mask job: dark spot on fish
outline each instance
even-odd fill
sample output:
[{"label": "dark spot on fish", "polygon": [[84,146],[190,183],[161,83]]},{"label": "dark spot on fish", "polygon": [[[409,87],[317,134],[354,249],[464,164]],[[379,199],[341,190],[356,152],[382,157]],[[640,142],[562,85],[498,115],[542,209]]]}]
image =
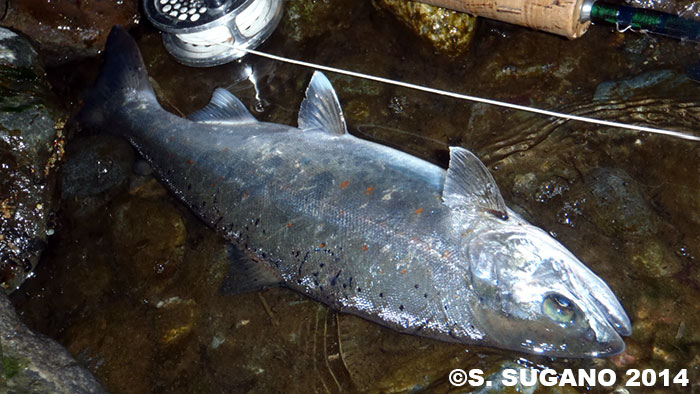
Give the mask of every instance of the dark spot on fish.
[{"label": "dark spot on fish", "polygon": [[427,298],[428,296],[428,294],[426,293],[424,293],[424,298]]},{"label": "dark spot on fish", "polygon": [[509,217],[508,217],[507,213],[504,212],[499,210],[489,209],[486,212],[500,219],[505,221],[508,220]]},{"label": "dark spot on fish", "polygon": [[312,275],[316,277],[318,277],[319,273],[318,270],[317,272],[313,272]]},{"label": "dark spot on fish", "polygon": [[302,284],[302,280],[298,279],[300,280],[297,280],[297,284],[301,285]]},{"label": "dark spot on fish", "polygon": [[264,259],[266,258],[266,255],[263,251],[261,254],[261,258]]},{"label": "dark spot on fish", "polygon": [[404,309],[404,305],[400,305],[399,308],[402,312]]},{"label": "dark spot on fish", "polygon": [[191,190],[192,186],[192,184],[188,184],[187,189],[188,191]]},{"label": "dark spot on fish", "polygon": [[357,289],[357,292],[361,292],[361,288],[359,286]]},{"label": "dark spot on fish", "polygon": [[330,282],[331,286],[335,286],[336,282],[340,275],[342,271],[343,270],[339,270],[336,275],[332,278]]},{"label": "dark spot on fish", "polygon": [[382,299],[383,297],[383,293],[380,292],[379,295]]},{"label": "dark spot on fish", "polygon": [[323,290],[323,286],[321,286],[323,285],[319,286],[319,288],[322,292]]},{"label": "dark spot on fish", "polygon": [[416,284],[413,286],[417,289],[420,287],[418,286],[420,285]]},{"label": "dark spot on fish", "polygon": [[254,222],[254,225],[257,226],[259,225],[260,221],[259,217],[258,219],[257,217]]},{"label": "dark spot on fish", "polygon": [[347,284],[343,284],[343,286],[342,284],[343,288],[347,288]]},{"label": "dark spot on fish", "polygon": [[321,267],[319,268],[322,268],[326,265],[323,263],[322,262],[319,266]]}]

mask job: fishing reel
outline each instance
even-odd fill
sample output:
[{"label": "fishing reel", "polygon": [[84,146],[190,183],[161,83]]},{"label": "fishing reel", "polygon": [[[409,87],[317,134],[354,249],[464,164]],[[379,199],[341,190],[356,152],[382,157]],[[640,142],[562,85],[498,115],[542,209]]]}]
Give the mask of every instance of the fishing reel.
[{"label": "fishing reel", "polygon": [[255,48],[267,39],[278,25],[282,15],[282,0],[144,0],[145,15],[153,25],[163,32],[163,43],[169,53],[179,62],[192,67],[207,67],[223,64],[242,57],[246,52],[239,49]]}]

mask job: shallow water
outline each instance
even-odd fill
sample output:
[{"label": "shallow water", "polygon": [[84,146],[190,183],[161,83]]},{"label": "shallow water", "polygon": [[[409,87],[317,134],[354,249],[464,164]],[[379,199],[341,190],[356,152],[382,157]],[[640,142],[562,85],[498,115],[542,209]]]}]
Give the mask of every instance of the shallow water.
[{"label": "shallow water", "polygon": [[[227,269],[224,243],[151,177],[126,142],[75,127],[66,154],[60,224],[33,278],[11,297],[27,324],[59,340],[115,393],[318,392],[463,392],[450,386],[446,376],[452,368],[480,368],[493,374],[503,366],[615,369],[619,384],[611,388],[563,388],[556,392],[609,392],[620,388],[627,369],[687,370],[692,387],[628,388],[629,392],[683,392],[700,390],[700,312],[696,299],[700,278],[696,257],[700,253],[700,150],[697,143],[542,117],[330,74],[352,134],[389,145],[446,167],[448,145],[471,148],[490,168],[510,206],[555,236],[607,282],[622,301],[635,326],[626,353],[606,360],[553,360],[500,350],[461,346],[399,334],[352,316],[339,314],[294,292],[278,288],[239,296],[219,291]],[[619,34],[606,27],[595,27],[575,42],[499,23],[482,21],[470,54],[454,58],[441,54],[409,32],[390,15],[375,10],[370,2],[340,1],[311,2],[320,16],[311,24],[296,24],[289,14],[261,50],[295,58],[460,92],[607,119],[698,132],[700,125],[700,85],[684,78],[685,65],[697,62],[697,48],[674,41],[633,34]],[[260,120],[296,125],[297,111],[312,70],[255,58],[209,69],[192,69],[176,64],[165,51],[156,32],[144,25],[134,32],[161,101],[172,112],[187,114],[205,105],[215,87],[226,87],[242,99]],[[82,92],[97,73],[97,62],[86,62],[49,71],[57,91],[77,110]],[[258,90],[240,75],[246,65],[253,68]],[[629,81],[611,87],[605,81]],[[538,387],[537,392],[557,391]]]}]

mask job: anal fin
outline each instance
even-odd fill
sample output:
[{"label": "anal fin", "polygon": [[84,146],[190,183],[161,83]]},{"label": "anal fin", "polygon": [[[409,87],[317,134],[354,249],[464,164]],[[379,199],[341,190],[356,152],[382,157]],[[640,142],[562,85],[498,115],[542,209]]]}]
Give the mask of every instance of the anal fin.
[{"label": "anal fin", "polygon": [[265,263],[254,258],[230,242],[227,246],[227,254],[229,262],[229,270],[220,287],[220,293],[229,295],[236,294],[259,291],[267,288],[283,285],[281,276],[277,273]]}]

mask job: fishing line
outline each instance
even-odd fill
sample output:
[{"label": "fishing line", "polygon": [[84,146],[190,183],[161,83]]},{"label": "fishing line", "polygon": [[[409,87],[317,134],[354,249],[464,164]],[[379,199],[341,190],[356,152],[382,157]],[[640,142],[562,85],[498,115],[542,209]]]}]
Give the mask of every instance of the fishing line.
[{"label": "fishing line", "polygon": [[231,47],[254,55],[278,61],[310,68],[374,81],[444,96],[501,107],[534,113],[567,120],[571,120],[600,125],[669,136],[694,141],[700,141],[700,136],[692,135],[677,131],[634,125],[575,115],[510,103],[481,97],[448,91],[372,75],[289,58],[235,45],[228,43]]}]

